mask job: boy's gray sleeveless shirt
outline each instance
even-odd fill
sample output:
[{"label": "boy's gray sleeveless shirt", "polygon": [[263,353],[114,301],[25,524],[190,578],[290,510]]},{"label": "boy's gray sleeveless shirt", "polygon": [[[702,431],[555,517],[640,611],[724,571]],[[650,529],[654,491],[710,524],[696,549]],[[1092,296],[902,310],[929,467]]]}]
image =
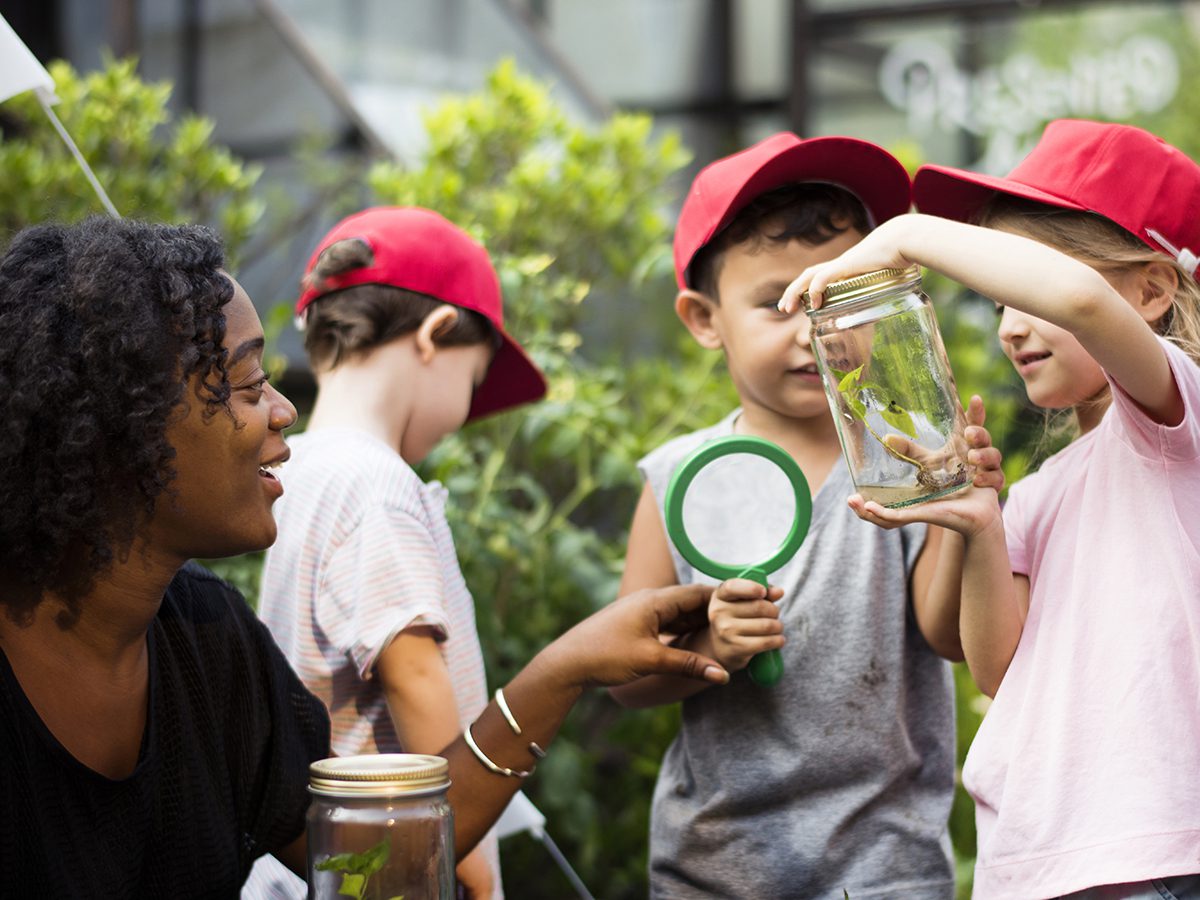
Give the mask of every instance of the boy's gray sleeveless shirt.
[{"label": "boy's gray sleeveless shirt", "polygon": [[[892,898],[949,900],[954,893],[947,823],[954,784],[955,726],[951,669],[924,643],[907,598],[908,577],[925,539],[924,525],[886,531],[859,520],[845,504],[853,489],[846,466],[837,462],[814,498],[811,530],[795,558],[768,578],[786,591],[780,605],[786,636],[784,679],[771,689],[758,687],[741,671],[726,686],[709,688],[683,702],[681,729],[664,757],[653,799],[650,841],[651,896],[655,898],[844,898]],[[721,535],[730,526],[721,509],[741,496],[705,474],[694,483],[687,500],[689,534],[701,549],[746,535]],[[668,482],[677,465],[706,440],[732,433],[737,410],[716,425],[671,441],[645,457],[639,465],[661,507]],[[679,583],[716,581],[693,569],[671,548]],[[700,541],[691,516],[697,502],[709,505],[701,518],[716,531]],[[778,543],[778,529],[764,538]]]}]

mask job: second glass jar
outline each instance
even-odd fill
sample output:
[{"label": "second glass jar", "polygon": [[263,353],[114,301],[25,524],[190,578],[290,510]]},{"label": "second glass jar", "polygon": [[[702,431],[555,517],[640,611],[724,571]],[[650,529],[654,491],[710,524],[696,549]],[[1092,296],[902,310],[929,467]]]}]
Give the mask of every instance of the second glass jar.
[{"label": "second glass jar", "polygon": [[456,892],[453,817],[446,795],[449,786],[448,763],[441,757],[411,754],[380,754],[326,759],[310,765],[310,791],[313,796],[307,819],[308,853],[308,897],[312,900],[343,900],[346,896],[369,900],[454,900]]},{"label": "second glass jar", "polygon": [[808,311],[812,324],[811,342],[824,382],[824,386],[855,488],[864,498],[894,509],[941,497],[968,486],[974,471],[968,463],[964,416],[931,303],[922,290],[919,268],[905,269],[885,269],[828,285],[821,308]]}]

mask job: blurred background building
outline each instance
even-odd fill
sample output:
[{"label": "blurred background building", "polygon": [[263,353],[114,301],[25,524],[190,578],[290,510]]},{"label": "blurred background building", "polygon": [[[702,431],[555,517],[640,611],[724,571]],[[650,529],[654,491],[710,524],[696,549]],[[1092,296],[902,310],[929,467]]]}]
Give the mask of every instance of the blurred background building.
[{"label": "blurred background building", "polygon": [[[174,81],[173,104],[213,118],[216,139],[267,170],[261,186],[306,200],[264,255],[248,261],[241,274],[253,296],[270,302],[292,291],[307,249],[331,222],[325,199],[296,169],[298,145],[318,146],[330,161],[346,155],[414,157],[422,148],[421,111],[446,94],[476,90],[499,59],[512,56],[523,71],[553,83],[558,101],[581,120],[600,120],[617,108],[652,112],[660,128],[676,128],[695,155],[693,168],[785,127],[806,135],[848,132],[924,159],[1003,172],[1017,160],[1048,118],[1074,116],[1127,120],[1166,109],[1180,90],[1180,54],[1155,18],[1198,6],[1178,0],[1143,0],[1137,4],[1070,0],[492,0],[0,0],[0,12],[43,61],[63,56],[81,70],[100,66],[105,53],[137,55],[144,78]],[[1058,66],[1048,67],[1020,46],[1020,34],[1077,45]]]}]

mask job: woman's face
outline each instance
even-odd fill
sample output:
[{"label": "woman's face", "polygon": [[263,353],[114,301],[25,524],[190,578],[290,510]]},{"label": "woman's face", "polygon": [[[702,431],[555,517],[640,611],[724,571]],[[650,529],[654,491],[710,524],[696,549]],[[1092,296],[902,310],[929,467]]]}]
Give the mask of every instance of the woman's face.
[{"label": "woman's face", "polygon": [[271,507],[284,489],[270,470],[290,456],[282,431],[296,421],[295,407],[268,382],[263,366],[264,334],[251,300],[235,280],[233,298],[223,309],[227,324],[223,345],[228,351],[227,370],[232,393],[229,402],[232,418],[223,408],[206,417],[207,402],[197,391],[200,379],[193,377],[185,389],[184,402],[176,411],[177,418],[167,429],[167,439],[176,452],[174,464],[177,474],[166,492],[159,498],[148,528],[151,547],[173,553],[181,559],[221,557],[266,548],[277,536]]}]

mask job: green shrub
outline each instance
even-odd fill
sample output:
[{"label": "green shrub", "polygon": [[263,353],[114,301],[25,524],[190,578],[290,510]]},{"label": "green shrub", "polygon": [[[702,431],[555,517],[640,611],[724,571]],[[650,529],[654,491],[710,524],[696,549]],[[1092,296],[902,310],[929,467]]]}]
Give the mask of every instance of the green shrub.
[{"label": "green shrub", "polygon": [[[213,122],[194,115],[173,116],[167,106],[171,85],[146,83],[137,76],[135,60],[108,61],[102,70],[82,75],[65,62],[53,62],[49,67],[60,102],[55,110],[122,216],[174,223],[191,222],[210,224],[222,233],[232,260],[263,215],[263,204],[253,194],[260,170],[242,163],[212,141]],[[72,222],[103,211],[83,172],[30,92],[7,101],[0,110],[0,249],[23,226],[48,220]]]}]

